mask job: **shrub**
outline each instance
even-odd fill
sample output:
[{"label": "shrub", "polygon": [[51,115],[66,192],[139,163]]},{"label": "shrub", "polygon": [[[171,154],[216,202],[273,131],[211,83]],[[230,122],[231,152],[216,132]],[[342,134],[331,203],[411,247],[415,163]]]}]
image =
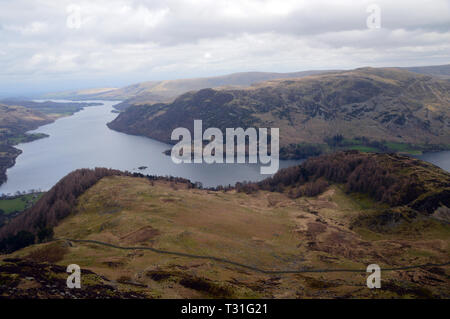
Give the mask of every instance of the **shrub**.
[{"label": "shrub", "polygon": [[10,253],[33,244],[35,243],[35,235],[32,233],[27,231],[21,230],[23,231],[19,231],[16,235],[11,235],[3,239],[0,243],[0,251],[6,253]]},{"label": "shrub", "polygon": [[61,243],[57,243],[53,244],[50,244],[35,250],[28,254],[26,258],[35,262],[42,262],[55,263],[62,260],[64,256],[68,251],[68,248],[61,245]]},{"label": "shrub", "polygon": [[40,229],[37,234],[39,244],[40,243],[41,243],[49,241],[53,239],[54,232],[52,228],[48,227],[45,228],[41,229]]}]

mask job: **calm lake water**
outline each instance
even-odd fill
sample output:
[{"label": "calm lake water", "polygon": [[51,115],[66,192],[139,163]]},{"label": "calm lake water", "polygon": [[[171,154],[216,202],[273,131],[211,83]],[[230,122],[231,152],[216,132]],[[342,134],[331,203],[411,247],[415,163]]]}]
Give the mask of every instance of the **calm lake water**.
[{"label": "calm lake water", "polygon": [[[59,119],[55,122],[41,127],[33,132],[47,133],[50,137],[18,145],[23,152],[16,160],[16,165],[7,170],[8,181],[0,187],[0,193],[11,193],[33,189],[48,190],[60,179],[73,170],[80,168],[106,167],[154,175],[169,175],[183,177],[195,181],[202,182],[204,186],[233,185],[238,181],[250,180],[255,182],[269,176],[260,174],[260,166],[255,164],[174,164],[169,156],[162,153],[172,146],[148,138],[129,135],[111,130],[105,125],[118,115],[111,112],[114,104],[119,102],[101,101],[105,105],[88,107],[72,116]],[[280,168],[296,165],[302,161],[280,161]],[[146,170],[137,170],[141,166],[148,166]]]},{"label": "calm lake water", "polygon": [[443,151],[441,152],[435,152],[427,153],[416,157],[418,158],[431,163],[442,168],[443,169],[447,171],[450,171],[450,151]]},{"label": "calm lake water", "polygon": [[[23,152],[16,160],[16,165],[7,170],[8,181],[0,187],[0,193],[11,193],[33,189],[48,190],[60,179],[73,170],[80,168],[106,167],[155,175],[169,175],[183,177],[195,181],[202,182],[204,186],[233,185],[238,181],[258,181],[269,176],[260,174],[260,166],[255,164],[174,164],[169,157],[162,153],[172,146],[148,138],[129,135],[111,130],[105,125],[118,115],[111,112],[114,104],[119,102],[103,101],[95,101],[105,103],[101,106],[88,107],[72,116],[59,119],[55,122],[41,127],[34,131],[48,134],[50,137],[31,142],[17,145]],[[450,151],[425,154],[417,157],[450,171]],[[296,165],[302,161],[280,161],[280,168]],[[146,170],[137,170],[141,166],[148,166]]]}]

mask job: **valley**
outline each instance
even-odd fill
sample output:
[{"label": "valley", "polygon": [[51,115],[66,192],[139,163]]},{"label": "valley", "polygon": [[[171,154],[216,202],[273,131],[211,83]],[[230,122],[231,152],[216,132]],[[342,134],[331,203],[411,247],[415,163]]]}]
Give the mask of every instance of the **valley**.
[{"label": "valley", "polygon": [[[106,310],[127,316],[142,305],[144,316],[171,318],[291,318],[310,313],[315,316],[379,313],[408,317],[424,309],[446,314],[450,290],[450,0],[377,1],[237,0],[195,0],[39,1],[3,1],[0,16],[0,240],[0,300],[3,313],[35,312],[44,315],[60,315],[73,309],[88,316],[104,316]],[[52,303],[64,306],[60,312]]]},{"label": "valley", "polygon": [[[10,194],[25,187],[46,192],[3,198],[0,233],[0,297],[39,298],[425,298],[449,298],[450,178],[446,164],[447,152],[429,153],[448,150],[450,100],[448,80],[394,68],[364,68],[348,71],[334,71],[275,79],[273,75],[257,74],[257,78],[269,76],[270,81],[187,92],[165,103],[131,105],[125,109],[119,101],[97,101],[79,105],[75,101],[59,107],[57,103],[22,102],[25,107],[2,105],[3,127],[13,127],[15,132],[5,130],[3,147],[12,147],[14,158],[23,152],[16,165],[8,171],[9,180],[0,189]],[[202,119],[204,127],[280,127],[281,144],[281,170],[269,177],[260,174],[258,165],[175,165],[166,155],[172,127],[192,127],[195,119]],[[71,291],[64,286],[64,267],[69,264],[81,265],[83,290]],[[372,290],[366,288],[367,265],[376,263],[382,268],[382,289]],[[438,162],[443,169],[410,156],[412,155]],[[47,138],[20,145],[21,151],[12,146],[43,137]],[[104,89],[94,93],[105,94],[111,91]]]}]

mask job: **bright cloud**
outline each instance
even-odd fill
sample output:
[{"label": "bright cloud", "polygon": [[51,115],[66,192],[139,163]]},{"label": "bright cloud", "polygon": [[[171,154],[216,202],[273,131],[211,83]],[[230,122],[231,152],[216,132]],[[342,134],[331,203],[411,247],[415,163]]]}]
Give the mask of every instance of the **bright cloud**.
[{"label": "bright cloud", "polygon": [[[0,18],[0,93],[13,94],[30,91],[51,91],[63,89],[124,85],[138,81],[214,75],[250,70],[286,72],[313,69],[350,68],[368,65],[377,66],[395,66],[441,64],[450,63],[450,2],[446,0],[401,0],[397,1],[335,0],[160,0],[19,0],[11,1],[1,0]],[[374,2],[381,8],[381,29],[368,29],[366,23],[368,15],[366,8]]]}]

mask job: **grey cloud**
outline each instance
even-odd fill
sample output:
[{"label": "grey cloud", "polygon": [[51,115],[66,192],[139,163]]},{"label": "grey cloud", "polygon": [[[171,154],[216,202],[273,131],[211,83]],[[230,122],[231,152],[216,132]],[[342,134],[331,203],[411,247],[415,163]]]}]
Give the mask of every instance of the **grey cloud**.
[{"label": "grey cloud", "polygon": [[[204,0],[99,0],[95,1],[81,0],[16,0],[3,2],[0,14],[0,36],[2,43],[0,54],[0,84],[4,92],[22,85],[24,89],[37,88],[52,89],[55,84],[85,88],[95,80],[98,86],[114,82],[119,85],[145,80],[190,76],[199,76],[250,70],[273,71],[292,71],[315,68],[348,68],[366,65],[391,65],[448,63],[450,55],[450,2],[445,0],[422,1],[358,0],[291,0],[250,0],[246,1]],[[367,30],[367,5],[373,2],[381,7],[382,30]],[[78,4],[81,9],[82,26],[78,29],[71,29],[66,24],[69,13],[67,9],[70,4]]]}]

